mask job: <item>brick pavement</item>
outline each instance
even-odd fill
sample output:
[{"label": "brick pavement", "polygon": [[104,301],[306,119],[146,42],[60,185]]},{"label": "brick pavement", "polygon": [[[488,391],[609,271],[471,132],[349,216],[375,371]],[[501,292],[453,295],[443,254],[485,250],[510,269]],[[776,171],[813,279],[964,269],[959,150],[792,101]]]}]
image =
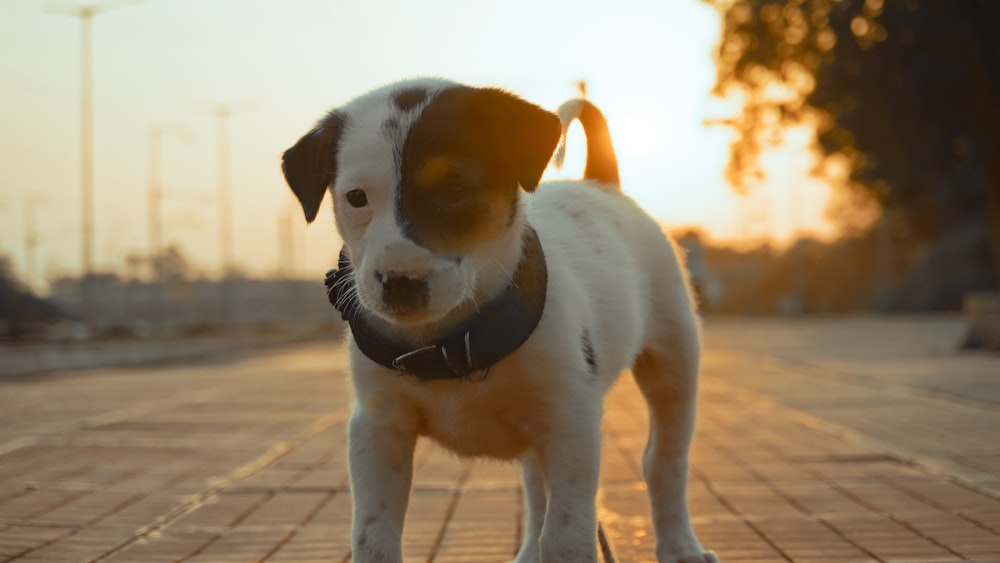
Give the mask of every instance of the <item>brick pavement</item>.
[{"label": "brick pavement", "polygon": [[733,386],[771,397],[780,403],[863,436],[899,456],[953,477],[1000,497],[1000,440],[996,439],[1000,423],[1000,358],[996,354],[960,351],[957,344],[964,338],[965,325],[961,317],[929,316],[776,320],[712,319],[707,336],[708,346],[719,353],[707,356],[704,371],[707,377],[721,378]]},{"label": "brick pavement", "polygon": [[[333,346],[313,344],[230,364],[97,371],[0,383],[0,561],[272,561],[277,562],[348,561],[349,499],[346,486],[343,424],[349,412],[342,353]],[[733,368],[743,376],[757,369],[739,353],[712,348],[706,355],[689,495],[695,527],[701,539],[726,561],[1000,561],[1000,500],[988,490],[925,466],[860,433],[812,415],[734,379]],[[520,540],[522,511],[516,468],[509,464],[463,462],[423,441],[417,453],[413,496],[404,541],[407,562],[510,561]],[[645,438],[646,413],[634,385],[624,376],[608,398],[599,514],[620,562],[653,561],[653,544],[638,460]]]}]

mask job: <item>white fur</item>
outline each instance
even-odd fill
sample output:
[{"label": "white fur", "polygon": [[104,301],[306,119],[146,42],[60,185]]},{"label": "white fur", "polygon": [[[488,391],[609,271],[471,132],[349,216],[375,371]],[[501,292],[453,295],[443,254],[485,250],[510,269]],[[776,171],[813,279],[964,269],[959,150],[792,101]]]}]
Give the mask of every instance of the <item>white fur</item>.
[{"label": "white fur", "polygon": [[[350,353],[356,402],[349,426],[350,473],[354,498],[353,557],[358,562],[401,562],[401,533],[411,484],[413,451],[418,435],[426,435],[460,455],[522,460],[528,519],[525,538],[516,562],[597,562],[595,496],[598,488],[602,397],[622,370],[632,369],[651,409],[650,437],[643,460],[653,511],[659,562],[714,561],[714,556],[704,553],[690,526],[685,497],[688,447],[692,432],[699,352],[699,328],[686,275],[675,249],[658,226],[628,196],[588,182],[566,181],[544,183],[533,194],[522,194],[520,211],[510,232],[463,257],[460,263],[436,256],[405,238],[395,220],[393,200],[399,173],[393,161],[394,141],[378,134],[379,125],[393,110],[386,96],[411,81],[374,92],[342,108],[353,119],[338,151],[339,172],[332,186],[338,227],[356,269],[358,303],[385,331],[401,338],[420,337],[468,309],[468,303],[487,301],[507,284],[520,259],[520,232],[529,224],[538,232],[548,268],[547,301],[538,328],[517,351],[491,368],[486,380],[417,383],[371,361],[351,342]],[[395,319],[381,308],[375,273],[387,269],[428,276],[431,292],[429,311],[417,318]],[[347,190],[365,188],[370,205],[357,210],[343,202]],[[591,373],[580,346],[586,331],[596,355],[597,373]]]}]

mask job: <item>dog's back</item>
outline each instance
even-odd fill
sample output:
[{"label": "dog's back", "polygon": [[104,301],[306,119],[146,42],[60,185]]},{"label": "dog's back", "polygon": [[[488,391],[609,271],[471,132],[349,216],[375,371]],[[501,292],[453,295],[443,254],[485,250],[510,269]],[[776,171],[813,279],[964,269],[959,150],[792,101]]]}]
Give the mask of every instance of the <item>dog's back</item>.
[{"label": "dog's back", "polygon": [[[555,181],[542,184],[536,192],[526,197],[526,216],[539,232],[552,278],[551,288],[566,295],[550,300],[550,304],[567,303],[566,309],[556,314],[587,333],[597,371],[606,377],[609,384],[621,370],[629,368],[646,347],[680,332],[697,332],[690,285],[677,248],[658,224],[621,190],[616,157],[604,117],[589,101],[581,99],[563,103],[558,112],[565,130],[574,119],[580,120],[587,138],[587,158],[583,181]],[[696,336],[682,353],[697,356]],[[557,165],[561,163],[565,145],[561,145],[556,156]]]},{"label": "dog's back", "polygon": [[525,213],[540,235],[549,265],[551,293],[559,294],[548,301],[552,316],[561,322],[538,327],[544,332],[536,342],[558,343],[553,349],[566,349],[576,334],[592,372],[607,389],[621,371],[629,368],[649,407],[650,433],[641,463],[647,483],[657,542],[657,561],[719,562],[713,553],[704,551],[691,529],[686,500],[687,453],[694,428],[700,349],[700,328],[690,285],[679,251],[660,226],[619,189],[617,165],[604,118],[588,101],[573,101],[561,107],[559,113],[565,128],[573,118],[581,119],[588,141],[588,158],[583,182],[554,182],[542,185],[531,197]]}]

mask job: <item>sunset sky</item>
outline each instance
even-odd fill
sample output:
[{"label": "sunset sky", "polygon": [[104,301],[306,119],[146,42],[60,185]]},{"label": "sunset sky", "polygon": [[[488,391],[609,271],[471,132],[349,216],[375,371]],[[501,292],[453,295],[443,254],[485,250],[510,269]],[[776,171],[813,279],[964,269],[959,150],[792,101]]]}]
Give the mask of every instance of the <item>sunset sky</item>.
[{"label": "sunset sky", "polygon": [[[219,260],[216,191],[216,128],[210,108],[217,103],[233,104],[231,151],[236,261],[249,273],[265,275],[280,265],[279,228],[282,217],[294,212],[297,276],[319,276],[333,261],[339,245],[327,205],[314,225],[306,228],[279,170],[279,156],[325,111],[383,83],[420,75],[436,75],[475,85],[501,86],[551,110],[576,94],[576,82],[587,80],[589,97],[605,111],[618,152],[624,189],[667,227],[700,226],[716,240],[738,240],[744,232],[739,201],[723,179],[730,133],[721,127],[705,128],[703,119],[722,116],[733,107],[709,96],[714,77],[712,52],[720,31],[717,12],[697,0],[660,0],[619,2],[512,0],[502,2],[342,0],[144,0],[118,6],[94,19],[95,213],[94,263],[100,269],[121,269],[128,252],[147,252],[148,131],[157,123],[187,131],[190,135],[169,134],[163,138],[164,232],[166,242],[175,243],[206,273],[215,274]],[[7,0],[0,5],[0,250],[24,270],[24,202],[35,201],[38,247],[36,281],[80,270],[79,95],[79,22],[53,8],[74,2]],[[804,148],[792,148],[771,160],[772,182],[755,197],[756,218],[748,227],[752,235],[785,240],[798,224],[813,232],[832,232],[824,217],[827,188],[807,176],[811,161]],[[577,175],[582,167],[582,139],[570,140],[567,169],[550,177]]]}]

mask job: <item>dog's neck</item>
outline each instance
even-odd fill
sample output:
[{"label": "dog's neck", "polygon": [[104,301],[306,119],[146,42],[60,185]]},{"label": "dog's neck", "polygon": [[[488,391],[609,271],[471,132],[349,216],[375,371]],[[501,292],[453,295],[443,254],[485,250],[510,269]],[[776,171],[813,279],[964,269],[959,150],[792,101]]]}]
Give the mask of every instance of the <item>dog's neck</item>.
[{"label": "dog's neck", "polygon": [[[514,351],[530,336],[540,319],[544,307],[547,288],[547,272],[544,255],[536,232],[529,225],[520,225],[510,233],[515,236],[509,245],[509,253],[493,253],[492,268],[482,272],[474,292],[475,296],[438,321],[416,326],[400,326],[363,314],[345,315],[345,319],[350,323],[355,342],[364,354],[377,363],[414,375],[419,379],[428,380],[451,378],[470,379],[476,373],[485,373],[493,365]],[[343,310],[337,291],[331,291],[331,300],[337,308]],[[328,289],[340,285],[335,276],[327,281]],[[345,255],[341,263],[341,271],[346,272],[348,263]]]}]

